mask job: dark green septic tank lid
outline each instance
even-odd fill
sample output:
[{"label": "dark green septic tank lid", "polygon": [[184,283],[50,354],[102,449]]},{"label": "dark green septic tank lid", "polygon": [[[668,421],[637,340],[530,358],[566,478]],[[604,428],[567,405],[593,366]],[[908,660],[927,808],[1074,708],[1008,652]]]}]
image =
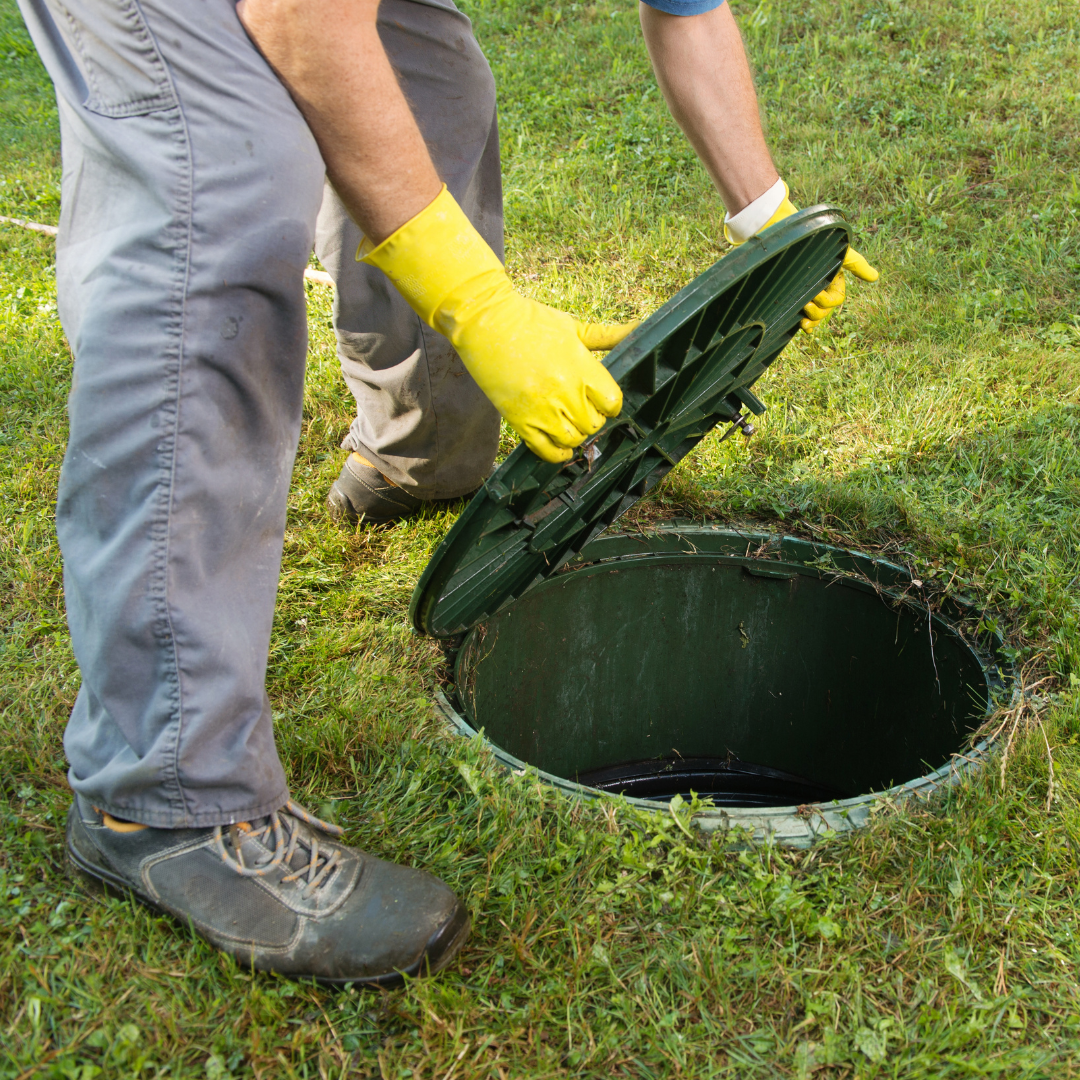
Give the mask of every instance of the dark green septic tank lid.
[{"label": "dark green septic tank lid", "polygon": [[819,206],[800,211],[728,254],[671,299],[606,356],[604,362],[624,392],[623,410],[565,464],[547,464],[520,444],[477,493],[433,555],[415,589],[409,613],[416,630],[443,638],[461,634],[556,571],[657,483],[718,422],[752,430],[741,409],[760,415],[765,407],[749,389],[797,332],[804,307],[839,271],[851,231],[846,219],[835,207]]}]

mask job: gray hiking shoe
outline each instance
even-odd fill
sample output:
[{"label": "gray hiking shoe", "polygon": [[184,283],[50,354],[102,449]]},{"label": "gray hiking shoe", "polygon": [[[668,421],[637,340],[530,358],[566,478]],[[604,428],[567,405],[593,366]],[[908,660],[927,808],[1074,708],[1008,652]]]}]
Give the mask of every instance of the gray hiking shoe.
[{"label": "gray hiking shoe", "polygon": [[336,520],[354,523],[361,519],[377,524],[399,520],[412,515],[423,505],[423,501],[391,482],[355,450],[348,457],[339,476],[330,489],[328,500],[331,516]]},{"label": "gray hiking shoe", "polygon": [[67,854],[75,868],[96,885],[127,893],[187,924],[216,947],[236,957],[242,965],[294,978],[312,978],[322,983],[396,985],[404,975],[432,974],[446,966],[459,951],[469,932],[468,912],[450,889],[430,874],[384,861],[335,841],[341,829],[318,820],[293,802],[259,821],[215,828],[166,830],[120,822],[76,797],[67,822]]}]

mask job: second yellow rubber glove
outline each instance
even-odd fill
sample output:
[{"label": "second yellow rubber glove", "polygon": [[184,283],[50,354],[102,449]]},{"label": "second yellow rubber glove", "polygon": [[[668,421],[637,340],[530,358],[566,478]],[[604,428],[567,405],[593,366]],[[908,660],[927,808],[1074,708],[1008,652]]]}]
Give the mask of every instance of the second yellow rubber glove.
[{"label": "second yellow rubber glove", "polygon": [[582,323],[567,314],[521,296],[513,288],[502,264],[444,186],[435,201],[360,259],[383,270],[421,319],[449,339],[480,388],[535,454],[552,463],[571,459],[572,450],[622,410],[622,392],[608,371],[588,350],[612,349],[637,323],[612,326]]},{"label": "second yellow rubber glove", "polygon": [[[823,292],[819,294],[803,308],[805,316],[799,325],[807,333],[812,332],[824,318],[844,302],[846,295],[845,271],[849,271],[861,280],[873,282],[879,279],[879,272],[856,250],[849,246],[845,254],[841,269]],[[761,229],[759,233],[797,212],[796,208],[789,198],[788,185],[784,184],[785,197],[777,209]],[[729,242],[738,245],[725,224],[724,233]]]}]

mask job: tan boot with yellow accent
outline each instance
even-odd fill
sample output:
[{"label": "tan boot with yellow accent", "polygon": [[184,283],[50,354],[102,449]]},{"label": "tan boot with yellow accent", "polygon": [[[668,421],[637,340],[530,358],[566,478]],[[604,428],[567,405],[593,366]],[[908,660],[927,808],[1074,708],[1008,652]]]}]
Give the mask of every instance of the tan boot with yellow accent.
[{"label": "tan boot with yellow accent", "polygon": [[354,451],[349,456],[338,478],[331,487],[328,497],[329,512],[335,520],[353,523],[363,520],[375,524],[387,523],[409,517],[420,509],[424,501],[412,495],[379,472],[370,461]]}]

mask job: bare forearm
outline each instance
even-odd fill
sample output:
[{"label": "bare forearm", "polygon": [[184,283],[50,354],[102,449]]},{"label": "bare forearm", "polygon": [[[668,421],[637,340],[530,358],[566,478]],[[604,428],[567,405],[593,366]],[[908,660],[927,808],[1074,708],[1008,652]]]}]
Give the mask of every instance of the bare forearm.
[{"label": "bare forearm", "polygon": [[729,213],[733,216],[773,185],[778,176],[764,139],[753,82],[740,35],[727,3],[709,12],[692,16],[673,15],[639,4],[640,21],[657,80],[675,120],[682,128],[713,180]]},{"label": "bare forearm", "polygon": [[314,134],[327,168],[328,177],[354,219],[372,242],[377,244],[430,204],[439,192],[440,182],[421,134],[384,51],[376,27],[377,0],[242,0],[237,9],[245,29],[289,90]]}]

